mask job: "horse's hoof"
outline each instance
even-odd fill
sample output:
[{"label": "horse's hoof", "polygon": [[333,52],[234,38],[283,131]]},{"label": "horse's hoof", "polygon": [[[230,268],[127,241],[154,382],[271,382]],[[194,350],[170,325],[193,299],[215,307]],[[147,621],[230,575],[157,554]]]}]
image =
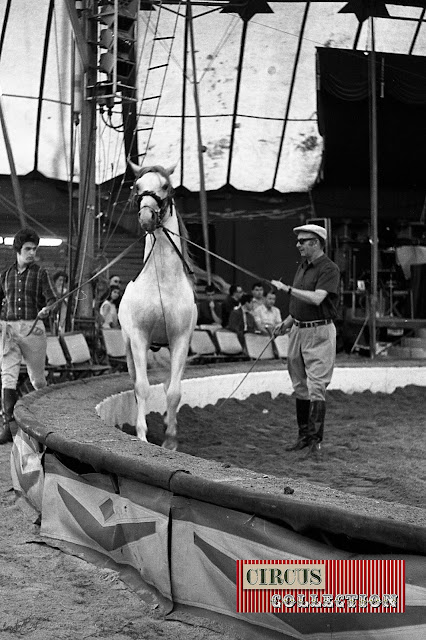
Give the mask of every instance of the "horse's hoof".
[{"label": "horse's hoof", "polygon": [[162,447],[171,451],[175,451],[177,450],[178,442],[176,437],[172,436],[167,436],[162,445]]},{"label": "horse's hoof", "polygon": [[137,433],[137,429],[135,434],[139,441],[145,443],[149,442],[148,441],[146,435]]}]

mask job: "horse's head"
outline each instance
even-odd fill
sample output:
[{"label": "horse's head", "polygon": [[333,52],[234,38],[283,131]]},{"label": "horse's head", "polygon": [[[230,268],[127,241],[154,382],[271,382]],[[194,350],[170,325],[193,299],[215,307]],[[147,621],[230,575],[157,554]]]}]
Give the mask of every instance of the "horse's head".
[{"label": "horse's head", "polygon": [[173,195],[173,188],[169,177],[175,168],[167,169],[161,166],[154,166],[142,168],[130,162],[136,178],[133,188],[132,199],[137,200],[139,223],[144,231],[151,233],[161,226],[164,221],[169,210]]}]

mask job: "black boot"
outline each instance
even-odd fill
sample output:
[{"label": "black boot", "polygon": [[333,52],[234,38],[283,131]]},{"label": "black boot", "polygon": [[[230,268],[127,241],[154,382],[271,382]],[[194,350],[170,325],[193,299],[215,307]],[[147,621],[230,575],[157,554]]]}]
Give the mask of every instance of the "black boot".
[{"label": "black boot", "polygon": [[315,400],[316,401],[311,401],[308,428],[308,439],[309,449],[308,456],[318,460],[320,459],[322,454],[321,443],[323,438],[325,414],[326,412],[326,405],[325,401]]},{"label": "black boot", "polygon": [[310,401],[302,399],[296,398],[296,413],[298,428],[298,440],[292,445],[285,447],[285,451],[297,451],[309,445],[308,432],[308,425],[310,409]]},{"label": "black boot", "polygon": [[12,442],[13,439],[10,427],[10,423],[14,420],[13,414],[14,408],[18,398],[18,392],[14,389],[3,388],[2,391],[2,418],[3,424],[0,430],[0,445]]}]

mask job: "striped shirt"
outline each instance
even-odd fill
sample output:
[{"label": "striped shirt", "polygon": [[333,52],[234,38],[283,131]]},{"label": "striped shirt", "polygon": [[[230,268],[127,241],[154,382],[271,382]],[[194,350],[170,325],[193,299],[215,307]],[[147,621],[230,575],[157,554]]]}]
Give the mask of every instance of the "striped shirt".
[{"label": "striped shirt", "polygon": [[5,302],[4,317],[7,321],[26,320],[35,320],[39,311],[45,306],[53,304],[57,299],[51,284],[49,276],[46,270],[36,264],[30,264],[22,273],[18,273],[17,264],[15,263],[0,275],[0,305]]}]

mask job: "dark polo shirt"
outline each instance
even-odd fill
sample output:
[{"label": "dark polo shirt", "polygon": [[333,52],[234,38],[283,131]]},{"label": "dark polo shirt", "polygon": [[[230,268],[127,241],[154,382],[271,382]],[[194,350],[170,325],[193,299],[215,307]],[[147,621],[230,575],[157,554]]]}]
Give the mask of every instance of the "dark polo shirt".
[{"label": "dark polo shirt", "polygon": [[340,282],[340,271],[336,264],[324,254],[313,262],[303,261],[299,266],[294,279],[293,288],[308,291],[314,291],[318,289],[325,290],[328,294],[322,303],[318,306],[301,301],[292,296],[290,298],[289,312],[292,317],[300,321],[310,321],[335,318]]}]

